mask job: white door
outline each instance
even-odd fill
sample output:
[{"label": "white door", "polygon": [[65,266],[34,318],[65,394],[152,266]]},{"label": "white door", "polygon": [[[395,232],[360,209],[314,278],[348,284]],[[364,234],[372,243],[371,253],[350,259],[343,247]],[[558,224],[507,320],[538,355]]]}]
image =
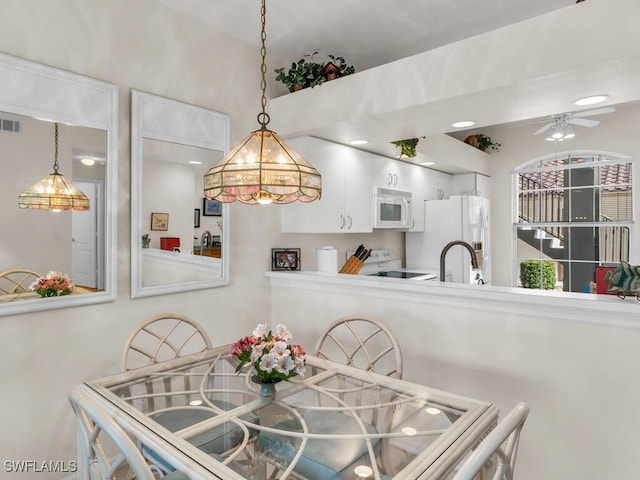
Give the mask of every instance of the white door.
[{"label": "white door", "polygon": [[77,285],[92,288],[98,288],[97,242],[97,191],[98,185],[90,182],[81,182],[75,181],[74,184],[90,199],[90,210],[86,211],[72,211],[72,282]]}]

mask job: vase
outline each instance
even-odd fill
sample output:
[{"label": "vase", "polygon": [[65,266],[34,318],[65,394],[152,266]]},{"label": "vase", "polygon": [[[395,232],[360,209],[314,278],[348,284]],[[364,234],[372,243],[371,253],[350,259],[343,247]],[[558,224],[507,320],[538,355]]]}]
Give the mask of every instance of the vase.
[{"label": "vase", "polygon": [[252,381],[260,386],[260,395],[267,397],[274,397],[276,390],[276,384],[282,379],[277,379],[273,381],[264,381],[260,379],[257,375],[251,377]]}]

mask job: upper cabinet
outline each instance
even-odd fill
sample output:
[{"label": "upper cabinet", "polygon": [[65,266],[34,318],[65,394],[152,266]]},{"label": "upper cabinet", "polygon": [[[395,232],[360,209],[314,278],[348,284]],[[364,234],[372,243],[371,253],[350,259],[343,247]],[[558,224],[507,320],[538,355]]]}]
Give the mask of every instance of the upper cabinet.
[{"label": "upper cabinet", "polygon": [[412,172],[421,167],[416,166],[384,156],[372,154],[373,161],[374,181],[376,186],[381,187],[409,191],[411,186],[411,180]]},{"label": "upper cabinet", "polygon": [[281,226],[283,232],[314,233],[361,233],[373,231],[372,213],[373,199],[373,180],[372,159],[370,154],[353,148],[311,137],[300,137],[287,140],[288,144],[310,162],[322,175],[322,195],[319,200],[309,203],[297,202],[281,206]]}]

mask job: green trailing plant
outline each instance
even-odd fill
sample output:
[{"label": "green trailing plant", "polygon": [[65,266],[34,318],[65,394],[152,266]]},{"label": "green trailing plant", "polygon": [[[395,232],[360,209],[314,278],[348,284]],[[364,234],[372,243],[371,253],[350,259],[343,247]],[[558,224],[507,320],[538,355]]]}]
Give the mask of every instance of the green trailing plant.
[{"label": "green trailing plant", "polygon": [[540,289],[551,290],[555,289],[556,283],[556,270],[554,264],[549,261],[530,260],[520,261],[520,280],[523,288]]},{"label": "green trailing plant", "polygon": [[[284,67],[278,68],[273,71],[278,75],[274,79],[283,83],[291,92],[310,87],[312,88],[323,83],[328,80],[339,77],[355,73],[354,67],[348,64],[344,58],[339,56],[328,55],[330,62],[326,62],[322,64],[315,61],[314,57],[318,52],[306,55],[297,62],[293,62],[290,69],[286,72]],[[338,71],[331,76],[324,74],[323,69],[330,63],[335,66]]]},{"label": "green trailing plant", "polygon": [[415,138],[406,139],[390,142],[396,146],[401,149],[400,157],[415,157],[417,153],[416,152],[416,148],[420,138],[415,137]]},{"label": "green trailing plant", "polygon": [[499,151],[499,149],[502,145],[498,142],[494,142],[490,137],[483,134],[475,134],[469,136],[465,138],[464,142],[481,150],[484,151],[490,150]]}]

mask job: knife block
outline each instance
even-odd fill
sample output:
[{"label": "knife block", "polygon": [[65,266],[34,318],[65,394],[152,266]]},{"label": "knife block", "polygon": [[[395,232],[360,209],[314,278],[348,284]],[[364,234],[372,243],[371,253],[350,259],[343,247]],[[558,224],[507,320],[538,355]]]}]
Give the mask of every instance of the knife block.
[{"label": "knife block", "polygon": [[345,263],[340,270],[339,273],[348,274],[357,274],[360,270],[364,264],[364,263],[356,257],[352,255]]}]

